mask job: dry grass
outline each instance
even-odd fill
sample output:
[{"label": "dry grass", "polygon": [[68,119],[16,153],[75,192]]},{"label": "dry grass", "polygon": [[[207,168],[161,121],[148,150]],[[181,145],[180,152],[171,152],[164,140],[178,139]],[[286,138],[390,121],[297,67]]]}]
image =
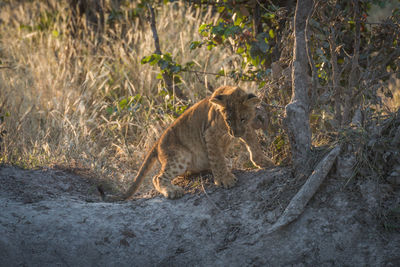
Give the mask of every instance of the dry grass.
[{"label": "dry grass", "polygon": [[[141,58],[152,53],[154,46],[150,28],[146,22],[129,19],[127,10],[133,6],[123,6],[121,18],[112,25],[107,25],[102,36],[95,36],[84,23],[79,35],[86,37],[77,39],[68,34],[70,13],[66,2],[53,0],[47,5],[41,1],[25,1],[1,4],[0,15],[0,56],[1,62],[0,77],[0,115],[5,118],[1,128],[7,132],[1,145],[0,163],[15,164],[28,168],[53,165],[78,166],[90,169],[93,173],[122,181],[138,168],[147,149],[173,119],[169,109],[197,102],[207,94],[207,90],[194,74],[182,73],[183,89],[191,99],[185,103],[164,98],[158,93],[163,90],[156,76],[158,71],[156,67],[140,64]],[[235,58],[229,51],[213,50],[198,50],[194,53],[189,51],[190,41],[199,39],[197,32],[199,24],[217,19],[211,12],[203,13],[191,10],[181,4],[170,4],[158,10],[157,22],[162,51],[171,53],[179,63],[194,61],[200,70],[215,72],[224,67],[237,63]],[[207,80],[216,87],[234,81],[201,76],[200,80]],[[130,108],[119,106],[120,100],[137,95],[142,97],[140,101],[132,100]]]}]

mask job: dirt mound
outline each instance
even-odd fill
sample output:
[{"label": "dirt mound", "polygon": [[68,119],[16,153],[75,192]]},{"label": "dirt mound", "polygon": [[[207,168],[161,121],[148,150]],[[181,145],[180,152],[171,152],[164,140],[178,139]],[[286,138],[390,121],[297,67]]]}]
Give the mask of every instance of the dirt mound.
[{"label": "dirt mound", "polygon": [[[253,172],[235,172],[239,179],[238,185],[229,190],[220,189],[204,181],[205,192],[187,193],[181,200],[168,200],[160,196],[121,203],[104,203],[100,201],[93,182],[73,174],[57,170],[23,170],[3,165],[0,170],[0,266],[26,265],[31,266],[55,265],[66,266],[154,266],[181,266],[185,265],[206,266],[317,265],[396,266],[400,264],[400,233],[384,229],[376,215],[376,210],[380,203],[376,188],[380,186],[370,181],[353,181],[344,188],[346,181],[331,175],[313,198],[300,218],[281,230],[268,235],[265,230],[276,221],[299,186],[288,169],[278,168]],[[385,193],[394,205],[399,205],[400,191],[392,190]]]}]

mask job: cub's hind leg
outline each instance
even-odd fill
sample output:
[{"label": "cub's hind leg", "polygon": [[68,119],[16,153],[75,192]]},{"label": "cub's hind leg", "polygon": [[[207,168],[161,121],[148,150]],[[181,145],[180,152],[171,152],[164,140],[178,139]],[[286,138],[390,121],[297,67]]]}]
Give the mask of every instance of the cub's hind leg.
[{"label": "cub's hind leg", "polygon": [[166,198],[173,199],[179,198],[183,196],[184,190],[181,188],[172,184],[171,181],[177,176],[184,174],[188,168],[191,161],[191,154],[187,152],[182,153],[177,153],[173,155],[165,155],[161,161],[161,169],[159,174],[153,178],[153,183],[157,191],[164,195]]}]

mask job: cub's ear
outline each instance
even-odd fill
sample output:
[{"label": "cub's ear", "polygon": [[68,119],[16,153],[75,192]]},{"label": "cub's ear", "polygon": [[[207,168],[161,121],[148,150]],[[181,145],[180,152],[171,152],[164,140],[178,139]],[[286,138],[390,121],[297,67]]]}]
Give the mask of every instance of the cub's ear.
[{"label": "cub's ear", "polygon": [[224,96],[222,95],[216,95],[214,96],[210,99],[210,101],[211,103],[222,106],[225,106],[224,100]]},{"label": "cub's ear", "polygon": [[261,102],[259,98],[255,95],[251,93],[249,94],[248,94],[247,98],[244,102],[245,105],[250,106],[255,106],[259,104]]}]

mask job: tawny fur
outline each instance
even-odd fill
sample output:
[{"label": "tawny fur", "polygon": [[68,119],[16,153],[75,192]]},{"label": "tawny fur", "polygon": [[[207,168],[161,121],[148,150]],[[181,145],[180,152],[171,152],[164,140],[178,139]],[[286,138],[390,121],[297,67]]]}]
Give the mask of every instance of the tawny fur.
[{"label": "tawny fur", "polygon": [[211,96],[202,100],[187,110],[173,123],[167,128],[159,139],[148,153],[133,183],[127,192],[122,196],[105,198],[109,200],[126,200],[131,199],[157,159],[161,164],[161,170],[153,179],[153,183],[156,189],[166,197],[172,199],[181,197],[184,189],[171,184],[172,179],[187,172],[199,172],[211,170],[213,174],[215,185],[231,188],[236,182],[236,178],[227,167],[225,160],[225,155],[233,138],[240,138],[246,145],[250,154],[251,161],[258,167],[267,167],[272,165],[271,161],[265,157],[258,143],[255,132],[251,124],[255,116],[255,107],[260,101],[255,95],[247,93],[238,87],[222,86],[215,91]]}]

